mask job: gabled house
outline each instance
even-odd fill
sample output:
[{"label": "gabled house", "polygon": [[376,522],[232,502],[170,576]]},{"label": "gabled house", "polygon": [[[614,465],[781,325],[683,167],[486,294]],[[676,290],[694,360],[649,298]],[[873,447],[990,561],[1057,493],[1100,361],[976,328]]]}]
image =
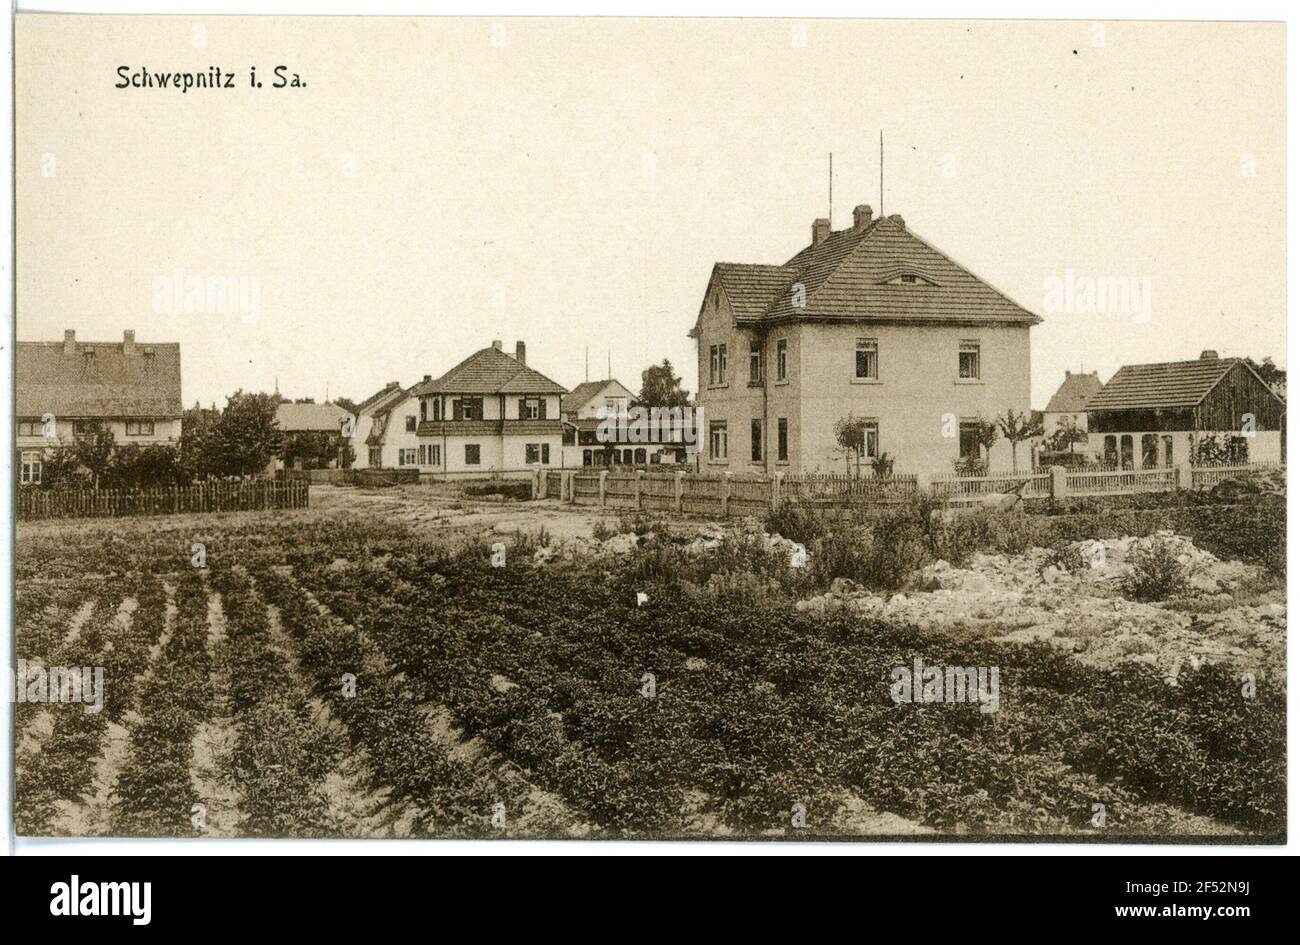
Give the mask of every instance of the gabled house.
[{"label": "gabled house", "polygon": [[1089,398],[1086,406],[1089,422],[1089,449],[1106,463],[1125,468],[1153,468],[1192,464],[1196,457],[1199,442],[1214,437],[1237,462],[1284,462],[1284,402],[1243,359],[1219,358],[1217,352],[1206,349],[1197,360],[1123,366],[1101,389]]},{"label": "gabled house", "polygon": [[[1042,320],[911,232],[901,216],[874,217],[870,206],[855,207],[852,227],[833,232],[827,219],[814,220],[811,243],[782,265],[715,264],[691,336],[697,340],[704,467],[735,472],[841,472],[846,452],[837,445],[836,422],[849,416],[863,422],[857,450],[864,463],[887,453],[899,473],[951,473],[960,459],[980,456],[973,420],[991,419],[1011,408],[1028,414],[1030,407],[1030,329]],[[1010,446],[1000,439],[989,458],[994,469],[1012,468]]]},{"label": "gabled house", "polygon": [[1042,423],[1045,436],[1052,437],[1065,424],[1067,429],[1070,425],[1084,432],[1088,432],[1086,406],[1089,398],[1103,387],[1096,370],[1090,373],[1074,373],[1067,370],[1065,379],[1049,401],[1042,415]]},{"label": "gabled house", "polygon": [[38,484],[42,477],[42,451],[46,448],[72,445],[78,437],[105,431],[113,433],[115,444],[178,444],[181,436],[182,400],[179,344],[136,342],[133,330],[124,331],[122,342],[78,342],[73,330],[67,330],[62,342],[17,342],[15,356],[15,404],[19,478],[22,484]]},{"label": "gabled house", "polygon": [[417,437],[431,471],[445,474],[480,475],[561,465],[561,401],[567,390],[527,365],[525,344],[518,341],[513,358],[502,350],[501,341],[493,341],[489,347],[479,350],[437,379],[427,379],[410,389],[418,404]]},{"label": "gabled house", "polygon": [[353,417],[350,411],[334,403],[292,403],[284,402],[277,405],[276,420],[285,440],[282,456],[271,463],[275,469],[338,468],[342,465],[342,450],[350,444],[347,436]]}]

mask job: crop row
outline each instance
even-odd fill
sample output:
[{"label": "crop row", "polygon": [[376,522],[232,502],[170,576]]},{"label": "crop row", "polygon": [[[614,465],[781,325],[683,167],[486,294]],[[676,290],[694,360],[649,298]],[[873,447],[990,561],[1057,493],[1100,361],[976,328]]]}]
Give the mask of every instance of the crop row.
[{"label": "crop row", "polygon": [[394,799],[412,804],[420,811],[414,833],[435,836],[484,834],[489,830],[494,804],[512,805],[519,799],[488,783],[469,766],[450,757],[446,746],[430,736],[427,716],[413,698],[409,681],[388,671],[374,645],[354,627],[324,612],[290,577],[268,570],[256,574],[259,588],[276,607],[283,627],[295,642],[301,669],[310,681],[313,691],[343,724],[354,751],[363,751],[376,784],[390,788]]},{"label": "crop row", "polygon": [[[744,831],[778,826],[795,801],[825,814],[842,787],[852,788],[878,808],[951,829],[1053,832],[1087,827],[1098,803],[1107,805],[1109,827],[1155,834],[1168,826],[1169,804],[1262,831],[1277,830],[1282,812],[1284,716],[1280,692],[1244,699],[1237,680],[1218,667],[1205,667],[1174,688],[1143,666],[1110,673],[1084,668],[1048,648],[954,641],[903,627],[797,614],[787,607],[723,602],[611,578],[602,583],[547,573],[544,594],[530,568],[490,569],[483,563],[434,553],[395,556],[381,565],[306,568],[301,578],[322,601],[371,636],[422,697],[447,703],[459,721],[606,827],[616,830],[672,830],[686,790],[702,790],[718,799],[724,819]],[[1001,706],[997,713],[981,714],[972,706],[897,706],[888,699],[889,672],[919,655],[932,665],[997,666],[1001,672]],[[656,674],[653,699],[642,692],[646,672]],[[636,591],[649,590],[646,606],[636,606]],[[494,675],[507,678],[511,686],[491,686]]]},{"label": "crop row", "polygon": [[[175,608],[160,652],[137,690],[136,714],[128,721],[129,753],[114,788],[112,822],[115,835],[194,836],[197,832],[192,816],[198,799],[191,776],[194,734],[199,723],[211,714],[213,701],[209,678],[210,660],[208,649],[208,594],[205,580],[199,571],[184,572],[175,585],[173,599]],[[160,609],[152,605],[146,613],[150,626],[141,628],[141,637],[163,630]]]}]

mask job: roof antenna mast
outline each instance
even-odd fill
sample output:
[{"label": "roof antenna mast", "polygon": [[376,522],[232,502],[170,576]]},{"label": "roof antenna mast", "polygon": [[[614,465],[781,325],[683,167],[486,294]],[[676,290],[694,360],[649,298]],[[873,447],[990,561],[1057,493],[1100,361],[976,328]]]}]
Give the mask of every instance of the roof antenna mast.
[{"label": "roof antenna mast", "polygon": [[883,133],[883,128],[880,132],[880,216],[885,217],[883,191],[884,193],[884,156]]},{"label": "roof antenna mast", "polygon": [[828,215],[827,220],[829,225],[833,219],[833,153],[828,153]]}]

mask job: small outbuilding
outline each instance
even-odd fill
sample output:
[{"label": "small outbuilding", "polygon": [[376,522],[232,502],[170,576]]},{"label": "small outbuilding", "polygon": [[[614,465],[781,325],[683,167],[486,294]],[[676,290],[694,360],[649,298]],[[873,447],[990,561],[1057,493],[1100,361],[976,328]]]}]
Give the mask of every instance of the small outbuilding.
[{"label": "small outbuilding", "polygon": [[[1242,358],[1220,358],[1216,351],[1206,350],[1196,360],[1124,366],[1087,401],[1089,449],[1105,461],[1121,468],[1154,468],[1196,463],[1198,457],[1212,452],[1233,462],[1285,462],[1284,402]],[[1201,444],[1213,439],[1215,450]]]}]

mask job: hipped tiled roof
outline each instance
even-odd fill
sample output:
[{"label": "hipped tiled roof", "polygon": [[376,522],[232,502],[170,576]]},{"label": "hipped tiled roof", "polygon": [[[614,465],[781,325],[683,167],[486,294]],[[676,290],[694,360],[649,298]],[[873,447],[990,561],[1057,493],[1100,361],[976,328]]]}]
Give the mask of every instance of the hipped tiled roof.
[{"label": "hipped tiled roof", "polygon": [[[832,232],[822,242],[805,248],[781,266],[717,263],[712,281],[721,286],[733,308],[738,324],[759,324],[765,321],[810,318],[822,319],[982,322],[1035,324],[1042,320],[908,230],[901,216],[878,218],[861,226]],[[895,281],[899,275],[917,275],[918,281],[901,285]]]},{"label": "hipped tiled roof", "polygon": [[476,352],[438,378],[418,384],[410,392],[415,395],[437,393],[481,394],[506,393],[544,394],[557,393],[562,395],[567,392],[565,388],[495,347],[487,347]]}]

